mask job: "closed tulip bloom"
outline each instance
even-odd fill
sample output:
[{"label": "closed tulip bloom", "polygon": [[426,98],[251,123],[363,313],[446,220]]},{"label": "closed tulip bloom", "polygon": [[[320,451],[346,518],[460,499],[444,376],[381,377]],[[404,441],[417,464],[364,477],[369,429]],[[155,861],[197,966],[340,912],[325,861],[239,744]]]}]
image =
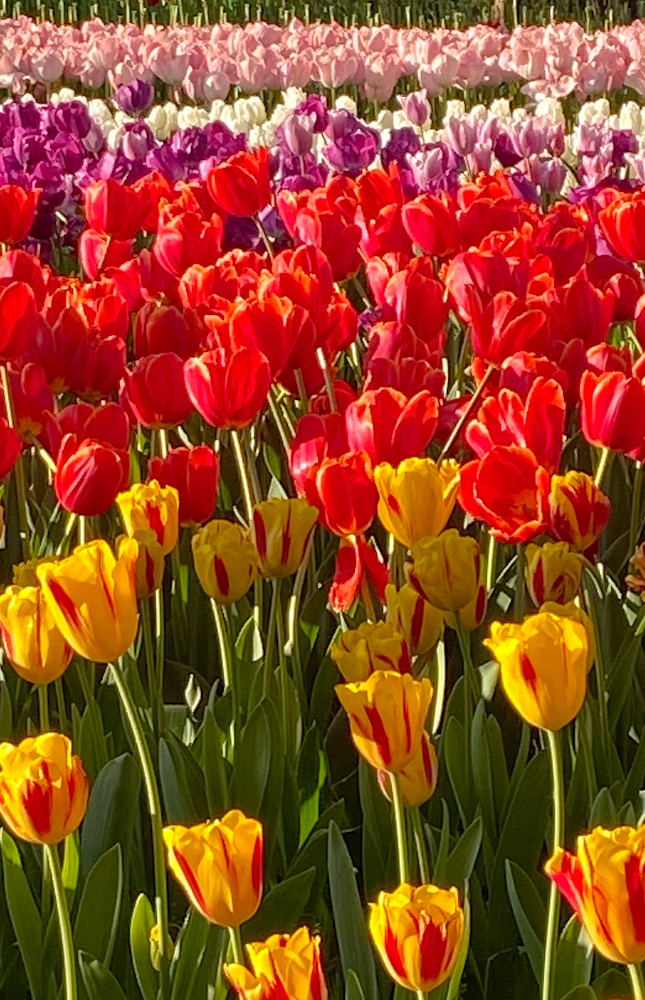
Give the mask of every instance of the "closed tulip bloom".
[{"label": "closed tulip bloom", "polygon": [[491,637],[484,642],[501,665],[501,680],[507,696],[518,713],[531,725],[554,731],[560,730],[575,718],[584,703],[587,686],[589,643],[586,628],[582,623],[547,612],[540,612],[528,617],[520,624],[494,622],[491,627]]},{"label": "closed tulip bloom", "polygon": [[242,347],[228,354],[222,349],[207,352],[199,357],[187,359],[184,366],[184,375],[187,392],[194,406],[204,419],[213,426],[223,428],[242,428],[251,423],[263,407],[267,399],[271,383],[271,374],[268,359],[256,348]]},{"label": "closed tulip bloom", "polygon": [[407,458],[413,458],[423,453],[433,437],[438,421],[438,402],[428,390],[422,390],[410,399],[394,389],[386,387],[367,391],[348,406],[345,415],[349,450],[367,452],[374,466],[381,462],[388,462],[395,465]]},{"label": "closed tulip bloom", "polygon": [[0,479],[2,479],[10,472],[22,450],[22,446],[21,441],[17,433],[8,423],[4,418],[0,417]]},{"label": "closed tulip bloom", "polygon": [[57,498],[66,510],[82,516],[91,516],[105,513],[114,502],[118,493],[127,485],[130,466],[130,457],[127,451],[101,442],[88,439],[78,442],[75,434],[65,434],[56,458],[56,471],[53,484]]},{"label": "closed tulip bloom", "polygon": [[348,713],[353,740],[359,752],[374,767],[397,773],[409,765],[420,746],[433,691],[431,683],[427,677],[417,681],[409,674],[379,670],[373,673],[364,681],[337,685],[335,689],[342,706]]},{"label": "closed tulip bloom", "polygon": [[548,601],[539,607],[540,612],[551,614],[559,618],[567,618],[580,624],[585,628],[587,635],[588,648],[587,663],[587,670],[590,671],[595,659],[596,653],[596,643],[594,626],[590,617],[575,601],[571,601],[565,604],[560,604],[552,601]]},{"label": "closed tulip bloom", "polygon": [[132,370],[126,370],[123,377],[121,392],[121,402],[137,421],[145,427],[152,428],[173,427],[183,423],[191,414],[193,407],[186,390],[184,379],[184,362],[176,353],[167,352],[162,354],[150,355],[137,361]]},{"label": "closed tulip bloom", "polygon": [[409,582],[431,605],[444,611],[455,612],[466,606],[477,593],[480,579],[481,557],[479,546],[473,537],[460,534],[456,529],[448,529],[437,537],[426,537],[413,544],[411,551],[413,561],[409,573]]},{"label": "closed tulip bloom", "polygon": [[[459,626],[463,631],[470,632],[476,630],[483,623],[487,609],[488,597],[482,569],[480,571],[480,579],[476,590],[472,598],[464,607],[459,609]],[[448,611],[443,613],[445,625],[453,629],[457,629],[457,613]]]},{"label": "closed tulip bloom", "polygon": [[388,584],[385,589],[385,600],[387,608],[386,621],[404,636],[411,655],[426,655],[434,650],[443,632],[444,616],[442,612],[428,603],[423,596],[419,594],[411,584],[406,583],[397,591],[393,584]]},{"label": "closed tulip bloom", "polygon": [[171,486],[177,490],[179,498],[179,522],[180,526],[202,524],[212,518],[215,511],[219,483],[220,467],[219,459],[212,447],[204,444],[195,446],[171,448],[165,458],[156,457],[151,460],[148,468],[149,478],[157,480],[162,487]]},{"label": "closed tulip bloom", "polygon": [[197,531],[192,540],[192,549],[196,573],[205,592],[219,604],[227,605],[234,603],[244,596],[252,585],[258,573],[259,559],[257,550],[253,542],[239,525],[225,520],[213,520]]},{"label": "closed tulip bloom", "polygon": [[592,444],[619,452],[627,453],[641,446],[645,437],[645,388],[640,380],[615,371],[603,373],[598,375],[586,370],[580,384],[580,414],[582,431],[586,439]]},{"label": "closed tulip bloom", "polygon": [[208,191],[216,204],[228,214],[239,217],[248,217],[256,214],[270,203],[271,192],[268,151],[262,146],[253,152],[240,151],[231,156],[210,171],[207,178]]},{"label": "closed tulip bloom", "polygon": [[[397,774],[398,785],[404,807],[412,807],[422,805],[433,795],[436,788],[438,777],[438,758],[432,741],[428,733],[424,733],[420,747],[408,766]],[[392,785],[390,773],[381,769],[377,773],[379,784],[384,795],[392,802]]]},{"label": "closed tulip bloom", "polygon": [[257,550],[259,558],[259,571],[262,576],[270,578],[280,578],[292,575],[301,564],[318,518],[318,510],[303,499],[275,498],[258,503],[253,509],[250,531],[250,536]]},{"label": "closed tulip bloom", "polygon": [[464,932],[464,916],[456,888],[443,889],[427,884],[415,887],[403,882],[393,893],[380,892],[377,903],[370,905],[369,927],[372,939],[387,970],[397,984],[414,992],[428,992],[443,983],[450,975],[456,963]]},{"label": "closed tulip bloom", "polygon": [[18,674],[27,681],[34,684],[48,684],[63,675],[74,653],[59,631],[39,586],[22,586],[13,585],[8,587],[0,597],[0,629],[6,654]]},{"label": "closed tulip bloom", "polygon": [[608,960],[623,964],[640,964],[645,958],[645,826],[637,827],[624,826],[609,830],[598,827],[588,834],[577,837],[576,854],[559,848],[546,865],[544,870],[572,907],[596,949]]},{"label": "closed tulip bloom", "polygon": [[[151,529],[135,530],[131,537],[138,543],[138,555],[135,568],[135,577],[136,593],[138,598],[149,597],[162,586],[165,569],[165,553],[158,539],[156,532]],[[119,551],[121,544],[127,543],[128,536],[121,536],[117,541],[117,552]]]},{"label": "closed tulip bloom", "polygon": [[37,190],[28,191],[18,185],[9,184],[0,186],[0,242],[7,244],[19,243],[26,238],[35,220],[37,207],[41,192]]},{"label": "closed tulip bloom", "polygon": [[378,517],[385,528],[402,544],[409,548],[422,537],[439,535],[443,530],[453,510],[459,488],[460,474],[459,464],[452,460],[439,463],[427,458],[408,458],[395,467],[383,462],[375,468],[374,477],[379,496]]},{"label": "closed tulip bloom", "polygon": [[127,491],[118,495],[116,500],[127,535],[133,536],[138,531],[152,530],[156,535],[165,555],[171,552],[178,543],[178,522],[179,500],[177,490],[172,487],[161,487],[156,480],[145,483],[136,483]]},{"label": "closed tulip bloom", "polygon": [[0,362],[5,363],[21,356],[27,351],[36,335],[39,319],[34,292],[25,281],[13,281],[0,290]]},{"label": "closed tulip bloom", "polygon": [[240,810],[232,809],[220,819],[187,827],[175,825],[165,827],[163,833],[168,855],[168,865],[192,904],[207,921],[227,927],[237,927],[254,915],[260,904],[263,888],[263,829],[261,823],[244,815]]},{"label": "closed tulip bloom", "polygon": [[582,556],[571,550],[566,542],[558,542],[541,545],[529,544],[526,549],[526,584],[532,600],[538,607],[548,601],[563,604],[573,601],[579,591],[583,564]]},{"label": "closed tulip bloom", "polygon": [[10,831],[21,839],[34,844],[57,844],[78,828],[85,814],[88,799],[89,783],[79,757],[73,754],[71,741],[61,733],[49,732],[24,740],[16,746],[10,743],[0,743],[0,817]]},{"label": "closed tulip bloom", "polygon": [[321,961],[319,936],[312,935],[308,927],[302,926],[292,934],[273,934],[265,942],[246,945],[251,972],[246,966],[236,964],[224,965],[224,972],[236,993],[245,1000],[307,1000],[327,1000],[328,992]]},{"label": "closed tulip bloom", "polygon": [[645,260],[645,199],[642,190],[636,192],[626,193],[616,199],[599,212],[598,222],[603,235],[611,247],[621,258],[637,262]]},{"label": "closed tulip bloom", "polygon": [[322,521],[331,532],[340,536],[361,534],[370,526],[376,513],[377,495],[374,484],[372,467],[368,456],[362,452],[349,452],[338,458],[325,459],[318,465],[314,476],[305,485],[305,492],[308,499],[319,507]]},{"label": "closed tulip bloom", "polygon": [[488,525],[492,536],[500,541],[515,544],[532,539],[545,530],[549,489],[551,478],[547,470],[539,464],[533,453],[528,449],[515,446],[500,446],[492,448],[481,460],[470,462],[462,467],[459,498],[459,502],[465,511]]},{"label": "closed tulip bloom", "polygon": [[136,637],[138,618],[135,572],[138,555],[138,543],[130,537],[120,547],[117,559],[105,539],[98,539],[77,547],[70,556],[58,562],[43,564],[37,567],[37,575],[55,622],[66,641],[81,656],[94,662],[107,663],[116,660],[128,650]]},{"label": "closed tulip bloom", "polygon": [[331,645],[330,654],[346,681],[350,682],[365,681],[375,670],[386,670],[409,673],[411,668],[409,651],[404,635],[389,622],[364,622],[356,628],[341,633],[337,640]]},{"label": "closed tulip bloom", "polygon": [[452,256],[460,247],[460,236],[454,207],[446,195],[440,197],[428,194],[423,194],[404,205],[401,212],[403,225],[414,244],[420,247],[424,254],[442,258]]},{"label": "closed tulip bloom", "polygon": [[86,188],[84,204],[86,217],[90,228],[104,236],[120,241],[133,239],[142,227],[148,210],[147,200],[131,187],[113,179],[109,178],[94,182]]},{"label": "closed tulip bloom", "polygon": [[557,539],[566,542],[579,552],[584,552],[596,542],[609,521],[611,510],[610,500],[594,482],[593,478],[586,473],[575,470],[571,470],[562,475],[553,476],[548,501],[548,529]]}]

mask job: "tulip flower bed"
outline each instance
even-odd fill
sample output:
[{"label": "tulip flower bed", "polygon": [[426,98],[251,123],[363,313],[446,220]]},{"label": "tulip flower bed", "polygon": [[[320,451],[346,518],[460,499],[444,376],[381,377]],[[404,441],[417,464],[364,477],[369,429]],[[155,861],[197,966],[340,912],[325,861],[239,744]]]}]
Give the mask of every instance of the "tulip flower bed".
[{"label": "tulip flower bed", "polygon": [[402,1000],[410,993],[448,1000],[612,1000],[645,997],[645,657],[645,496],[645,230],[640,108],[586,104],[575,124],[551,98],[530,115],[499,99],[493,109],[451,106],[440,130],[424,92],[407,95],[372,124],[316,95],[293,95],[262,119],[257,97],[236,106],[245,128],[228,128],[224,111],[157,135],[145,80],[116,93],[126,120],[90,101],[12,102],[0,110],[3,181],[0,190],[0,469],[4,518],[0,618],[4,655],[0,688],[0,996],[13,1000],[220,1000],[236,994],[251,1000]]}]

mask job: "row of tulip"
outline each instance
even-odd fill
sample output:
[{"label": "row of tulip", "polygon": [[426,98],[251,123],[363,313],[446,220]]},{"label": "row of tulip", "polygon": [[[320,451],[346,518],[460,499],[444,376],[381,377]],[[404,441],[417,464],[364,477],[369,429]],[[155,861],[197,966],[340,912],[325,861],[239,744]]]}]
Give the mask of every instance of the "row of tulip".
[{"label": "row of tulip", "polygon": [[[0,814],[3,820],[0,983],[7,997],[65,998],[224,998],[229,986],[247,998],[386,1000],[395,988],[447,998],[529,997],[577,1000],[632,995],[643,1000],[645,845],[641,791],[645,777],[643,659],[645,395],[644,190],[624,179],[579,192],[577,202],[542,203],[512,175],[482,173],[431,194],[408,189],[401,168],[337,172],[291,189],[272,180],[270,155],[263,149],[235,151],[176,184],[156,172],[127,185],[110,176],[85,187],[79,257],[57,270],[26,250],[45,192],[0,187],[0,369],[4,399],[0,443],[6,524],[0,621],[5,656],[0,695]],[[567,924],[560,917],[560,891],[575,911]]]},{"label": "row of tulip", "polygon": [[226,97],[232,85],[249,92],[315,84],[334,89],[348,84],[360,86],[367,99],[389,100],[399,82],[412,75],[433,95],[450,88],[492,88],[505,84],[517,85],[529,97],[602,94],[628,86],[641,95],[645,92],[643,23],[639,21],[589,33],[577,22],[554,22],[544,26],[520,26],[511,31],[502,26],[477,25],[464,29],[394,28],[388,25],[343,27],[335,22],[306,25],[294,18],[286,27],[258,20],[241,25],[223,22],[203,27],[193,25],[140,27],[134,24],[106,24],[98,19],[86,21],[79,27],[21,18],[0,21],[0,82],[17,93],[32,85],[49,86],[65,79],[95,90],[107,83],[113,87],[139,79],[182,90],[193,101]]}]

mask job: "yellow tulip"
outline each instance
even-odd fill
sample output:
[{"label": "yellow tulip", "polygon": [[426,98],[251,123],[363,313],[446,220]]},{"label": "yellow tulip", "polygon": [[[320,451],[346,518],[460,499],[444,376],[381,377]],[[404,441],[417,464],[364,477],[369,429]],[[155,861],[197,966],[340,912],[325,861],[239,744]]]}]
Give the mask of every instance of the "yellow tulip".
[{"label": "yellow tulip", "polygon": [[[155,532],[150,529],[138,530],[131,536],[138,543],[138,555],[135,568],[135,575],[136,593],[138,598],[145,598],[150,596],[162,586],[165,569],[165,555],[162,547]],[[121,545],[129,541],[128,536],[120,536],[117,540],[117,552],[120,551]]]},{"label": "yellow tulip", "polygon": [[462,941],[465,923],[456,888],[443,889],[427,884],[415,887],[403,882],[393,893],[381,892],[376,903],[370,905],[369,927],[372,938],[386,969],[397,984],[414,992],[428,992],[443,983],[450,975],[456,963]]},{"label": "yellow tulip", "polygon": [[462,535],[455,529],[448,529],[437,537],[426,537],[413,544],[411,550],[413,562],[409,570],[409,582],[433,606],[442,610],[454,612],[466,607],[477,595],[480,583],[481,553],[476,540],[470,536]]},{"label": "yellow tulip", "polygon": [[597,950],[610,961],[626,964],[639,964],[645,959],[645,825],[638,828],[624,826],[611,830],[597,828],[587,835],[578,837],[576,854],[571,853],[560,848],[546,864],[545,871],[571,905]]},{"label": "yellow tulip", "polygon": [[[397,774],[397,778],[403,806],[410,807],[421,805],[433,795],[436,788],[438,777],[438,760],[435,748],[428,733],[424,732],[420,746],[410,763],[401,771]],[[380,768],[377,775],[380,787],[386,797],[392,802],[392,786],[390,773]]]},{"label": "yellow tulip", "polygon": [[573,600],[565,604],[560,604],[553,602],[547,602],[542,605],[539,610],[559,617],[566,618],[577,622],[583,625],[587,634],[588,649],[587,664],[587,670],[590,671],[596,656],[596,644],[594,628],[592,621],[588,614],[580,607]]},{"label": "yellow tulip", "polygon": [[156,535],[165,555],[171,552],[177,544],[179,525],[179,506],[178,491],[172,486],[161,487],[155,479],[148,483],[136,483],[127,491],[117,495],[116,500],[126,532],[130,537],[141,531],[152,530]]},{"label": "yellow tulip", "polygon": [[258,553],[253,542],[244,531],[241,526],[225,520],[213,520],[205,525],[195,533],[191,542],[196,573],[205,592],[218,603],[226,605],[234,603],[247,593],[258,574]]},{"label": "yellow tulip", "polygon": [[484,641],[501,665],[501,679],[505,692],[516,710],[529,724],[554,731],[560,730],[576,717],[585,699],[587,683],[589,643],[585,626],[578,621],[546,612],[540,612],[526,618],[521,624],[509,623],[492,623],[491,638]]},{"label": "yellow tulip", "polygon": [[442,635],[444,624],[444,617],[442,612],[428,603],[422,595],[418,593],[411,584],[406,583],[397,591],[393,584],[388,584],[385,589],[385,598],[387,609],[386,620],[404,635],[411,653],[415,655],[425,655],[433,651]]},{"label": "yellow tulip", "polygon": [[558,539],[566,542],[579,551],[584,552],[597,540],[609,521],[611,506],[610,500],[594,482],[593,478],[586,473],[571,469],[563,475],[552,476],[549,498],[549,531]]},{"label": "yellow tulip", "polygon": [[433,691],[430,679],[415,680],[411,675],[379,670],[375,672],[365,681],[337,685],[335,689],[342,706],[348,713],[353,740],[359,752],[375,768],[381,768],[393,773],[398,773],[409,765],[420,746]]},{"label": "yellow tulip", "polygon": [[54,618],[39,586],[22,587],[14,585],[7,588],[0,598],[0,628],[6,653],[17,673],[27,681],[34,684],[47,684],[55,680],[63,674],[72,658],[73,652],[56,625]]},{"label": "yellow tulip", "polygon": [[49,732],[25,739],[16,746],[10,743],[0,743],[0,815],[4,823],[15,835],[28,842],[39,844],[57,844],[78,828],[85,814],[88,799],[89,783],[79,757],[73,755],[71,741],[61,733]]},{"label": "yellow tulip", "polygon": [[526,581],[528,591],[533,601],[538,607],[548,601],[563,605],[574,600],[579,591],[583,566],[583,560],[580,554],[571,550],[566,542],[548,543],[542,545],[528,544],[526,548]]},{"label": "yellow tulip", "polygon": [[307,546],[318,517],[318,510],[303,499],[276,498],[261,502],[254,507],[251,521],[250,534],[259,555],[259,570],[262,576],[270,578],[281,578],[294,574],[302,562]]},{"label": "yellow tulip", "polygon": [[346,681],[351,682],[366,680],[375,670],[393,670],[402,673],[410,673],[410,654],[404,636],[389,622],[364,622],[356,628],[341,633],[330,649],[330,654]]},{"label": "yellow tulip", "polygon": [[385,463],[379,464],[374,471],[375,482],[379,495],[378,516],[385,528],[402,544],[409,548],[417,541],[425,536],[437,536],[443,530],[453,510],[458,492],[460,467],[456,461],[448,460],[437,464],[434,460],[426,458],[408,458],[395,467]]},{"label": "yellow tulip", "polygon": [[210,922],[229,927],[236,927],[253,916],[260,905],[263,886],[263,828],[258,821],[248,818],[239,810],[233,809],[221,819],[188,827],[174,825],[165,827],[163,833],[170,869],[181,885],[193,906]]},{"label": "yellow tulip", "polygon": [[245,965],[233,964],[224,966],[224,973],[238,995],[246,1000],[274,1000],[279,997],[283,1000],[327,1000],[328,992],[320,956],[320,937],[311,935],[309,927],[301,927],[292,934],[274,934],[262,943],[248,944],[247,951],[251,972]]},{"label": "yellow tulip", "polygon": [[117,560],[106,540],[98,539],[76,548],[72,555],[58,562],[38,565],[37,574],[42,586],[45,599],[57,626],[69,645],[81,656],[93,661],[105,663],[116,660],[128,650],[136,636],[138,621],[137,599],[135,575],[138,556],[138,543],[130,537],[120,547]]}]

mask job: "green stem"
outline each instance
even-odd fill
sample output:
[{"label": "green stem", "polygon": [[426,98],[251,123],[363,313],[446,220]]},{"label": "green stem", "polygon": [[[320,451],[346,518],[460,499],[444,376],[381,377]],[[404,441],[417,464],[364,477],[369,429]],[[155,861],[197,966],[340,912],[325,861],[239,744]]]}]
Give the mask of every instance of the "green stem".
[{"label": "green stem", "polygon": [[[600,624],[596,610],[596,605],[589,588],[585,585],[584,592],[587,611],[592,621],[596,646],[595,667],[599,711],[601,744],[604,761],[609,762],[609,747],[610,743],[609,728],[609,722],[605,680],[606,674],[604,658],[603,639],[600,629]],[[596,585],[594,579],[592,586]]]},{"label": "green stem", "polygon": [[335,394],[335,390],[330,370],[322,347],[316,350],[316,356],[323,375],[326,391],[330,406],[332,412],[338,412],[338,407]]},{"label": "green stem", "polygon": [[277,585],[278,581],[273,581],[272,599],[270,608],[265,651],[263,681],[263,687],[262,691],[263,697],[268,697],[273,673],[273,659],[275,648],[277,625],[277,610],[279,598],[279,589]]},{"label": "green stem", "polygon": [[148,695],[152,714],[154,738],[158,741],[160,734],[158,714],[155,709],[156,699],[155,660],[155,652],[153,639],[149,597],[145,597],[140,602],[140,610],[142,631],[146,665],[146,671],[148,686]]},{"label": "green stem", "polygon": [[44,844],[43,847],[45,860],[51,875],[58,918],[62,949],[65,995],[66,1000],[78,1000],[75,954],[71,923],[68,906],[62,879],[62,875],[57,845]]},{"label": "green stem", "polygon": [[637,462],[635,471],[631,505],[628,555],[631,557],[637,545],[640,536],[641,522],[641,503],[643,479],[643,462]]},{"label": "green stem", "polygon": [[254,217],[260,235],[267,251],[270,260],[274,260],[274,250],[268,235],[262,223],[258,214],[257,213]]},{"label": "green stem", "polygon": [[455,611],[455,628],[463,663],[464,697],[464,740],[466,791],[468,801],[470,797],[471,777],[471,738],[472,716],[472,703],[473,695],[472,684],[474,669],[472,662],[470,643],[470,634],[465,631],[461,623],[459,611]]},{"label": "green stem", "polygon": [[229,933],[231,950],[233,957],[234,964],[244,965],[244,956],[240,930],[239,927],[228,927]]},{"label": "green stem", "polygon": [[61,678],[57,678],[54,685],[59,721],[59,727],[62,733],[67,733],[68,726],[64,692]]},{"label": "green stem", "polygon": [[49,719],[48,688],[47,684],[38,684],[38,691],[39,715],[40,729],[41,733],[49,731],[50,724]]},{"label": "green stem", "polygon": [[594,481],[595,485],[600,488],[602,485],[603,479],[608,466],[611,455],[611,451],[608,447],[604,447],[602,450]]},{"label": "green stem", "polygon": [[438,732],[441,721],[444,706],[446,687],[446,666],[445,643],[442,637],[438,643],[435,653],[434,660],[435,669],[433,678],[434,684],[434,695],[431,710],[430,731],[434,736]]},{"label": "green stem", "polygon": [[634,995],[634,1000],[645,1000],[645,982],[641,966],[636,964],[632,964],[628,966],[628,971],[630,978]]},{"label": "green stem", "polygon": [[[562,765],[561,738],[560,734],[546,729],[545,734],[549,750],[552,776],[553,808],[553,832],[552,855],[564,843],[564,787]],[[556,957],[559,934],[560,892],[553,881],[550,885],[541,994],[541,1000],[553,1000]]]},{"label": "green stem", "polygon": [[494,370],[494,366],[490,364],[481,381],[477,387],[468,405],[458,420],[440,454],[439,461],[443,460],[450,452],[462,429],[470,418],[478,405],[488,382]]},{"label": "green stem", "polygon": [[397,774],[390,772],[390,778],[396,835],[399,875],[401,883],[410,883],[410,875],[404,808]]},{"label": "green stem", "polygon": [[497,542],[493,535],[489,534],[486,570],[486,588],[487,594],[491,594],[495,580],[497,559]]},{"label": "green stem", "polygon": [[525,552],[522,544],[520,543],[516,546],[517,556],[514,601],[514,615],[518,623],[523,618],[525,610]]},{"label": "green stem", "polygon": [[[18,456],[13,470],[15,481],[22,554],[24,562],[30,558],[31,552],[30,534],[27,517],[27,493],[22,451]],[[13,429],[17,429],[17,422],[10,379],[7,364],[0,365],[0,371],[8,424]]]},{"label": "green stem", "polygon": [[153,857],[156,909],[156,920],[162,945],[160,960],[160,1000],[166,1000],[168,993],[168,961],[165,951],[169,933],[166,872],[163,837],[163,822],[159,792],[152,761],[137,709],[125,680],[121,665],[116,663],[111,663],[110,668],[130,731],[143,777],[152,829]]},{"label": "green stem", "polygon": [[285,455],[288,457],[290,449],[291,441],[288,433],[284,426],[280,412],[278,403],[275,398],[272,390],[269,394],[268,399],[270,411],[279,434]]},{"label": "green stem", "polygon": [[289,755],[292,749],[290,743],[288,683],[288,672],[285,651],[285,630],[281,591],[281,579],[274,579],[273,584],[276,597],[276,606],[275,617],[279,670],[281,711],[283,726],[283,742],[285,754]]},{"label": "green stem", "polygon": [[431,880],[427,854],[426,845],[421,814],[418,806],[414,806],[410,811],[413,832],[417,854],[421,884],[429,884]]},{"label": "green stem", "polygon": [[220,654],[220,659],[225,690],[231,694],[232,712],[230,731],[230,745],[231,753],[234,749],[236,721],[238,713],[235,687],[233,681],[233,672],[230,637],[224,610],[215,600],[211,598],[211,604],[217,635]]},{"label": "green stem", "polygon": [[155,681],[154,700],[151,706],[155,719],[155,730],[161,733],[163,728],[163,683],[165,659],[165,619],[163,593],[163,587],[160,587],[155,593]]},{"label": "green stem", "polygon": [[239,433],[236,429],[231,429],[230,433],[241,486],[242,490],[247,519],[249,526],[252,520],[253,502],[253,495],[247,467]]}]

